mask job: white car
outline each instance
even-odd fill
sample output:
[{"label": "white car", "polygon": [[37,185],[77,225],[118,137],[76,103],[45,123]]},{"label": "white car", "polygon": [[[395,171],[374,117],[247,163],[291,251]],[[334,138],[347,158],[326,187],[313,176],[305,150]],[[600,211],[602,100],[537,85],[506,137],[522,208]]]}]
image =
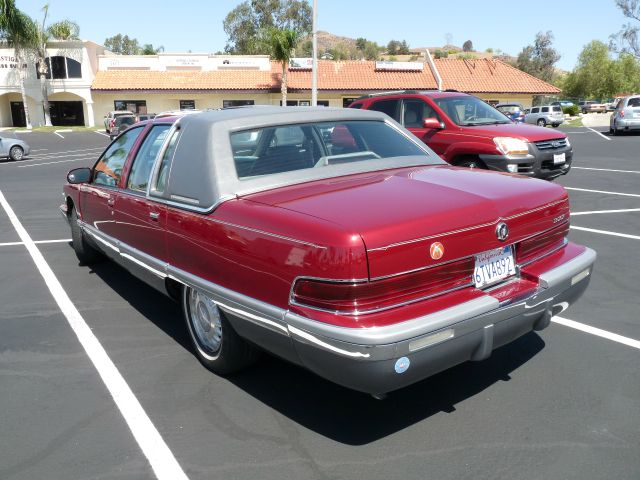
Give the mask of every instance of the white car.
[{"label": "white car", "polygon": [[525,115],[524,122],[526,123],[533,124],[544,127],[548,124],[552,125],[555,128],[564,122],[564,116],[562,109],[559,105],[546,105],[544,106],[540,106],[532,107],[529,112]]}]

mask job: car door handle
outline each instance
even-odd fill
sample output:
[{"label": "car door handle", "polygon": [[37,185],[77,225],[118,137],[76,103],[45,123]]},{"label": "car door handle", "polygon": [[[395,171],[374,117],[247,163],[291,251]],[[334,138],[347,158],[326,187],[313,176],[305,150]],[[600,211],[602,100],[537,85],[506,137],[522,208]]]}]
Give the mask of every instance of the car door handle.
[{"label": "car door handle", "polygon": [[110,198],[107,199],[107,205],[109,206],[113,206],[115,202],[115,199],[110,197]]},{"label": "car door handle", "polygon": [[152,220],[157,221],[160,215],[158,212],[150,212],[149,215],[151,219]]}]

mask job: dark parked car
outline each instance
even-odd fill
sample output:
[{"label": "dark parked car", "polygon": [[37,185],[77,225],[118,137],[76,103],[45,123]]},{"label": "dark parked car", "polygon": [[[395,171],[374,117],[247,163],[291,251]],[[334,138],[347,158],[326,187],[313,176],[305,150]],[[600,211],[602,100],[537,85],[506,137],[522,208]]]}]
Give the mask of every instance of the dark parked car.
[{"label": "dark parked car", "polygon": [[478,98],[464,93],[443,91],[407,91],[372,94],[354,101],[350,107],[384,112],[413,133],[444,159],[452,165],[512,172],[544,179],[551,179],[569,172],[571,166],[573,150],[565,133],[520,123],[514,124],[508,117]]},{"label": "dark parked car", "polygon": [[92,167],[69,171],[61,210],[69,223],[75,252],[82,263],[90,263],[104,255],[116,261],[154,287],[179,301],[196,356],[204,366],[221,375],[234,372],[257,360],[260,349],[268,351],[342,385],[376,395],[406,386],[463,361],[486,359],[494,349],[530,331],[545,328],[553,315],[561,312],[581,296],[589,282],[596,253],[569,241],[569,198],[562,186],[525,177],[452,167],[386,115],[366,110],[294,107],[265,107],[224,110],[160,119],[132,126],[113,141]]},{"label": "dark parked car", "polygon": [[525,111],[524,107],[520,104],[516,103],[500,103],[495,106],[495,108],[505,115],[513,120],[513,121],[521,123],[524,122]]},{"label": "dark parked car", "polygon": [[112,140],[129,127],[137,122],[136,116],[130,115],[121,115],[115,118],[109,135]]}]

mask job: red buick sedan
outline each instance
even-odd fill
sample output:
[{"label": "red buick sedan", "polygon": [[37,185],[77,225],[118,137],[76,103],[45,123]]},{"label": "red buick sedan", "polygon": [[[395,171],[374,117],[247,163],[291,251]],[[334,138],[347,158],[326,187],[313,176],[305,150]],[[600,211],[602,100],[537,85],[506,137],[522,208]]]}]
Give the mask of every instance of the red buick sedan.
[{"label": "red buick sedan", "polygon": [[70,224],[75,252],[83,265],[107,256],[159,290],[181,302],[196,357],[207,367],[220,375],[234,372],[257,360],[259,351],[271,352],[344,386],[376,395],[398,389],[467,360],[484,360],[497,348],[530,331],[545,328],[553,316],[582,296],[590,279],[596,252],[568,241],[569,203],[565,189],[555,184],[516,175],[451,167],[402,127],[382,113],[350,109],[262,107],[203,112],[180,118],[163,118],[132,126],[111,143],[92,168],[74,169],[68,174],[61,211]]}]

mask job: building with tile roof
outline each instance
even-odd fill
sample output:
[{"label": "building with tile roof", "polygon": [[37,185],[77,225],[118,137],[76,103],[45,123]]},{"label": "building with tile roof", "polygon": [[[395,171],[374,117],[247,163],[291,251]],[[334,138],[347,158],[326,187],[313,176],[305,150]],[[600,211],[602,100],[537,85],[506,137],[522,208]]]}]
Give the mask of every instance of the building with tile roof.
[{"label": "building with tile roof", "polygon": [[[65,55],[75,58],[50,60],[53,67],[64,60],[67,70],[58,72],[49,82],[50,98],[54,98],[57,122],[83,124],[89,126],[102,125],[102,118],[108,111],[125,109],[140,113],[155,113],[182,108],[219,108],[231,106],[258,104],[277,105],[281,103],[281,65],[265,56],[243,56],[163,53],[149,56],[129,56],[115,55],[90,42],[76,42],[75,48],[66,45]],[[344,107],[360,95],[391,90],[438,90],[438,73],[441,80],[440,87],[470,93],[490,102],[517,102],[530,107],[535,96],[559,94],[559,89],[498,60],[486,59],[466,60],[444,58],[430,62],[318,61],[318,104],[328,106]],[[311,59],[294,59],[288,70],[288,105],[309,105],[311,98]],[[21,100],[16,75],[2,83],[2,65],[0,61],[0,121],[2,126],[16,125],[16,114]],[[43,124],[42,101],[34,64],[26,67],[28,98],[33,125]],[[70,77],[72,70],[77,79]]]}]

